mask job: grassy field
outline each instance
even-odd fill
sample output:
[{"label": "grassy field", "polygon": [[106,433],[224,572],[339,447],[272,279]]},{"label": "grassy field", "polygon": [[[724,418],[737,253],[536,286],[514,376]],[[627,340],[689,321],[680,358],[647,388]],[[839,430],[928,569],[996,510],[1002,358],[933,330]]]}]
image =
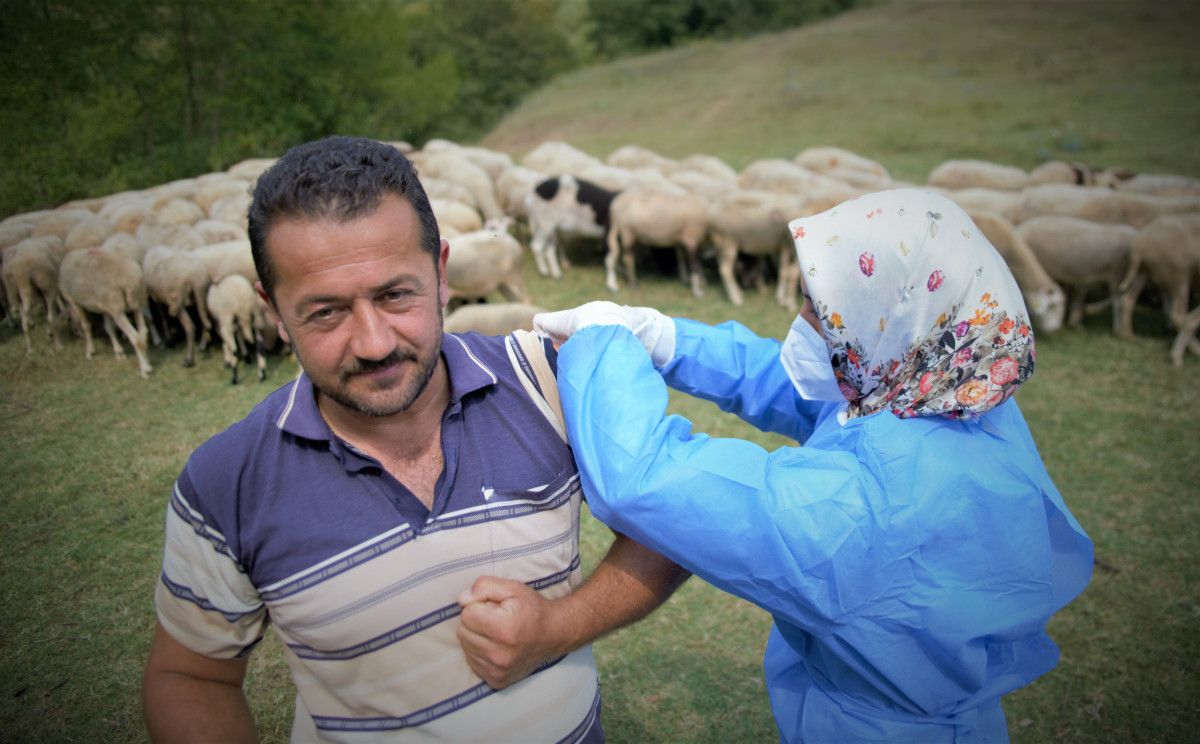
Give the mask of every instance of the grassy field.
[{"label": "grassy field", "polygon": [[837,144],[880,161],[895,178],[923,182],[932,167],[946,158],[984,158],[1028,168],[1051,156],[1095,165],[1200,174],[1200,56],[1195,41],[1200,22],[1200,5],[1191,2],[1029,1],[920,2],[903,0],[838,16],[826,22],[731,43],[702,43],[564,75],[529,98],[484,139],[484,144],[520,155],[547,139],[565,140],[600,157],[629,142],[678,158],[697,152],[720,155],[737,169],[760,157],[791,157],[808,146]]},{"label": "grassy field", "polygon": [[[1200,11],[1183,3],[926,3],[900,2],[846,15],[817,26],[728,44],[707,43],[576,73],[557,81],[511,115],[486,141],[517,154],[548,138],[564,139],[601,155],[629,141],[677,156],[706,151],[739,166],[758,157],[790,155],[811,144],[839,144],[881,160],[896,176],[921,180],[932,165],[948,157],[981,156],[1029,167],[1045,154],[1137,168],[1200,174],[1200,64],[1191,42]],[[137,378],[133,359],[115,360],[104,345],[86,362],[79,339],[55,354],[39,333],[30,359],[18,334],[4,324],[0,329],[0,535],[6,556],[0,587],[0,740],[17,742],[144,741],[137,690],[153,622],[151,596],[160,561],[162,521],[169,488],[190,451],[296,373],[291,361],[272,359],[268,383],[231,387],[214,349],[185,371],[179,350],[151,352],[157,370],[148,382]],[[1050,472],[1111,570],[1099,569],[1086,593],[1050,623],[1063,651],[1059,669],[1005,700],[1014,742],[1173,742],[1193,739],[1200,720],[1199,572],[1195,526],[1200,510],[1195,422],[1200,396],[1195,357],[1181,370],[1167,364],[1167,331],[1157,311],[1143,306],[1134,317],[1138,341],[1114,339],[1103,316],[1039,341],[1038,372],[1018,396]],[[692,580],[656,615],[597,643],[607,728],[613,742],[731,742],[775,740],[759,665],[770,619],[757,609]],[[749,294],[741,309],[726,303],[709,265],[710,293],[698,302],[681,285],[646,264],[640,289],[623,289],[618,299],[708,321],[737,318],[763,334],[781,336],[792,319],[766,295]],[[253,660],[247,688],[265,741],[286,741],[293,693],[273,635]],[[599,258],[580,250],[566,279],[554,283],[526,270],[532,295],[545,308],[565,307],[606,295]],[[671,406],[711,434],[750,437],[770,448],[784,445],[703,404],[676,396]],[[607,530],[589,518],[584,524],[585,566],[594,566],[607,543]]]}]

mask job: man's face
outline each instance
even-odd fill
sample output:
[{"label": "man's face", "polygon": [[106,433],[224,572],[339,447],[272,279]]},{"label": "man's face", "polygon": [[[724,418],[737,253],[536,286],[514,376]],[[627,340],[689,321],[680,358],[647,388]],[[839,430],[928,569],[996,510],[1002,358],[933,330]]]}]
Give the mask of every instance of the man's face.
[{"label": "man's face", "polygon": [[443,297],[449,296],[444,277],[448,248],[443,240],[437,264],[421,246],[421,227],[416,213],[407,200],[389,193],[374,212],[346,223],[333,220],[280,219],[267,233],[265,247],[275,274],[274,305],[282,338],[289,341],[299,361],[320,392],[338,406],[371,416],[388,416],[405,411],[421,396],[440,359]]}]

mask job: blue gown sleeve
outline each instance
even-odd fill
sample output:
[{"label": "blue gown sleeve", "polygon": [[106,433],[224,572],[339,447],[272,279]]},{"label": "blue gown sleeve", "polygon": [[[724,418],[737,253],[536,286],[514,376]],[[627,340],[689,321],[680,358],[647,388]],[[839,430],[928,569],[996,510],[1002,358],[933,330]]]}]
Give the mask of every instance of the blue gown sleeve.
[{"label": "blue gown sleeve", "polygon": [[724,411],[731,412],[759,430],[778,433],[802,443],[809,436],[817,419],[827,404],[817,401],[807,401],[800,396],[779,361],[781,341],[759,337],[740,323],[729,321],[714,327],[688,319],[675,319],[676,341],[675,356],[660,371],[668,386],[693,396],[713,402]]},{"label": "blue gown sleeve", "polygon": [[[686,418],[666,414],[667,388],[642,346],[625,327],[596,325],[579,331],[560,349],[558,381],[569,436],[593,513],[608,526],[667,557],[721,589],[755,603],[780,618],[808,628],[826,626],[845,611],[842,602],[855,592],[845,585],[845,574],[869,573],[871,533],[863,529],[879,496],[878,485],[853,453],[792,447],[770,453],[748,441],[693,434]],[[754,363],[745,356],[745,364],[724,374],[729,382],[712,397],[758,421],[771,420],[770,407],[760,406],[752,383],[736,384],[731,378]],[[709,360],[735,357],[756,344],[735,327],[714,332],[733,338],[711,354],[702,350],[695,355]],[[686,367],[677,360],[668,374],[698,383],[702,366]],[[680,334],[685,356],[707,336],[688,332]],[[779,396],[779,384],[764,389]]]}]

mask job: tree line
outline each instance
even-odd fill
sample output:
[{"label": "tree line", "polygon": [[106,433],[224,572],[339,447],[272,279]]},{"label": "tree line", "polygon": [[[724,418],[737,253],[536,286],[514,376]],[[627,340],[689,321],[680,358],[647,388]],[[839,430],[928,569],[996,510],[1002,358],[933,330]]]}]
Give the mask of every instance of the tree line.
[{"label": "tree line", "polygon": [[243,158],[275,155],[297,143],[336,132],[420,143],[433,136],[467,140],[483,134],[524,95],[557,74],[579,65],[708,36],[733,36],[795,24],[846,8],[856,0],[221,0],[0,0],[0,150],[5,170],[0,192],[0,216],[54,206],[70,199],[137,188],[223,168]]}]

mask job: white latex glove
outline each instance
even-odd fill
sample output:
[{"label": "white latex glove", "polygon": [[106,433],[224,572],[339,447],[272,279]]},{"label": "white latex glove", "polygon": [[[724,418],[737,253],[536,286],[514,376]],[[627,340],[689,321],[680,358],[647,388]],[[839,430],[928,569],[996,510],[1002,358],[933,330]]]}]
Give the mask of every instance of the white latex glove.
[{"label": "white latex glove", "polygon": [[571,335],[582,328],[594,325],[619,325],[631,330],[649,353],[656,367],[661,367],[674,356],[675,340],[675,328],[672,320],[653,308],[621,306],[608,301],[593,301],[573,309],[535,315],[533,319],[534,330],[544,333],[556,344],[564,343]]}]

